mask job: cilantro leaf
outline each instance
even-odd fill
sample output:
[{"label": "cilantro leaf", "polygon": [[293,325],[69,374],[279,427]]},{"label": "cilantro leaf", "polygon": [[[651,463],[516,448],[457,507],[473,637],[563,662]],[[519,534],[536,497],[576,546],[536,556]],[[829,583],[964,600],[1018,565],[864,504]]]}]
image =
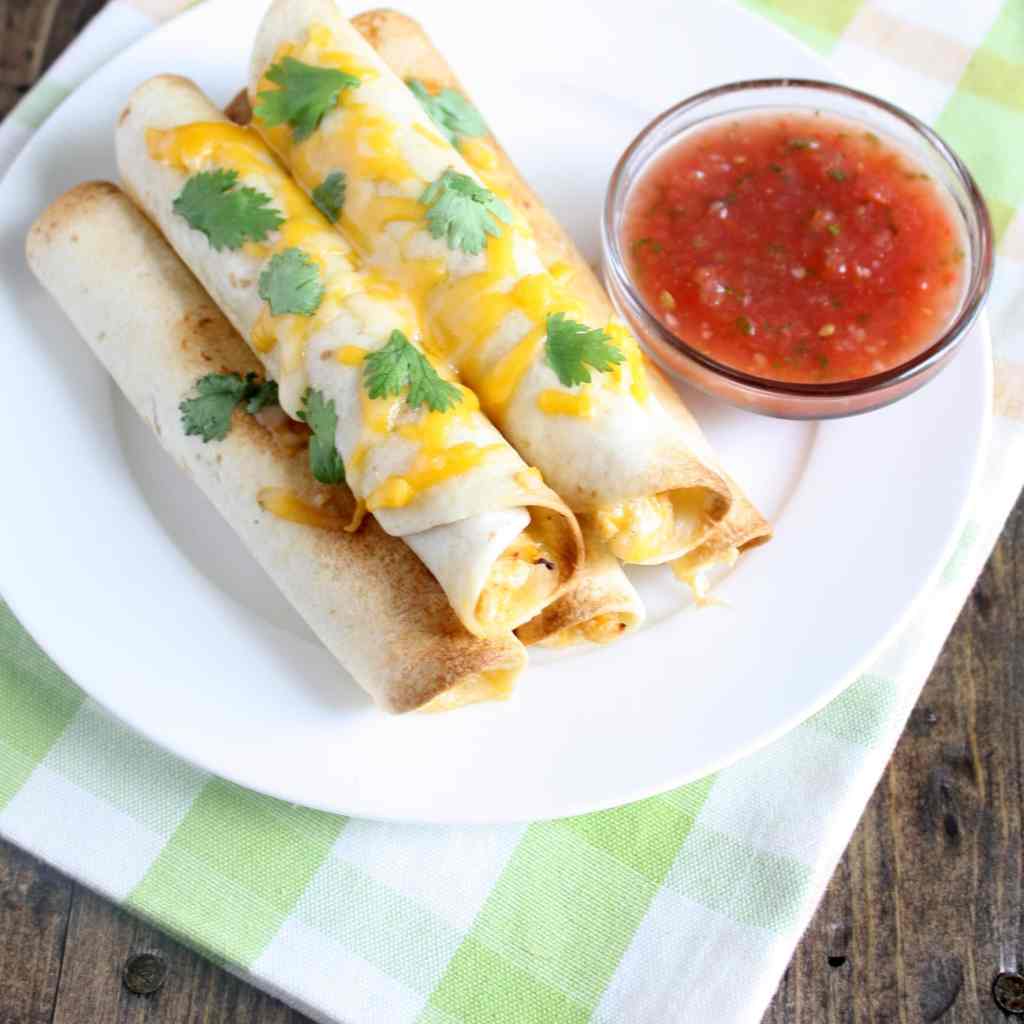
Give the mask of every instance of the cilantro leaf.
[{"label": "cilantro leaf", "polygon": [[445,238],[450,249],[458,249],[472,255],[483,251],[487,235],[498,236],[501,230],[495,217],[507,223],[511,222],[512,216],[507,206],[491,192],[466,175],[447,169],[439,178],[427,187],[418,200],[428,208],[426,219],[432,238]]},{"label": "cilantro leaf", "polygon": [[259,297],[268,303],[274,316],[289,314],[312,316],[320,306],[324,292],[318,265],[301,249],[292,247],[274,255],[260,276],[258,288]]},{"label": "cilantro leaf", "polygon": [[309,388],[303,396],[303,408],[297,414],[313,430],[309,442],[309,464],[314,478],[324,484],[339,484],[345,482],[345,467],[334,443],[338,420],[334,400],[326,400],[319,390]]},{"label": "cilantro leaf", "polygon": [[407,404],[413,409],[425,404],[431,411],[444,412],[462,400],[462,394],[458,388],[441,377],[422,353],[412,345],[401,331],[394,330],[386,344],[365,359],[364,382],[370,399],[398,395],[408,387]]},{"label": "cilantro leaf", "polygon": [[269,127],[287,123],[292,127],[293,142],[299,143],[311,136],[326,115],[338,102],[343,90],[358,87],[361,81],[358,77],[337,69],[320,67],[304,63],[292,57],[286,57],[267,71],[266,78],[281,88],[259,92],[254,115]]},{"label": "cilantro leaf", "polygon": [[339,220],[346,196],[347,182],[345,174],[341,171],[332,173],[318,186],[312,191],[312,199],[316,207],[331,223],[335,223]]},{"label": "cilantro leaf", "polygon": [[247,412],[254,415],[266,407],[279,404],[277,381],[267,380],[260,384],[252,386],[251,392],[247,392],[247,400],[245,408]]},{"label": "cilantro leaf", "polygon": [[255,413],[269,405],[277,404],[277,384],[272,381],[259,381],[254,373],[248,373],[244,379],[237,373],[218,374],[213,372],[196,381],[197,396],[183,401],[179,405],[183,425],[186,435],[200,435],[204,442],[224,439],[230,430],[232,415],[235,408],[245,401],[248,413]]},{"label": "cilantro leaf", "polygon": [[237,187],[238,172],[220,169],[198,173],[188,180],[173,204],[174,211],[185,218],[192,228],[205,234],[213,248],[218,251],[225,249],[237,250],[246,241],[262,241],[283,223],[284,217],[271,206],[271,197],[251,187]]},{"label": "cilantro leaf", "polygon": [[568,387],[591,382],[591,375],[588,366],[599,372],[606,372],[625,360],[625,355],[612,343],[609,334],[599,329],[591,329],[580,323],[566,318],[564,313],[554,313],[547,317],[546,355],[548,363],[556,373],[562,385]]},{"label": "cilantro leaf", "polygon": [[487,127],[481,115],[465,97],[453,89],[447,88],[436,94],[430,93],[422,83],[416,79],[408,79],[407,84],[433,122],[439,127],[442,133],[453,145],[457,145],[461,136],[477,137],[487,135]]}]

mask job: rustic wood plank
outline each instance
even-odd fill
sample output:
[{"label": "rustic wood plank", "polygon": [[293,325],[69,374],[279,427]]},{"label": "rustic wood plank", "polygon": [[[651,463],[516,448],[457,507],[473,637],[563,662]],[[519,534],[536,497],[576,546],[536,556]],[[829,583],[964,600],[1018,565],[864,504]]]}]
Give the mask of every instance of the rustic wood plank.
[{"label": "rustic wood plank", "polygon": [[0,0],[0,116],[4,115],[28,90],[41,74],[104,4],[106,0]]},{"label": "rustic wood plank", "polygon": [[25,88],[32,84],[41,72],[46,46],[61,0],[0,0],[0,84]]},{"label": "rustic wood plank", "polygon": [[10,1024],[49,1024],[60,973],[73,886],[71,881],[0,839],[0,1022]]},{"label": "rustic wood plank", "polygon": [[763,1024],[933,1024],[995,1024],[1007,1019],[995,1005],[990,988],[999,971],[1020,971],[1024,954],[1024,744],[1020,725],[1024,704],[1024,504],[1021,500],[961,616],[811,926],[800,945]]},{"label": "rustic wood plank", "polygon": [[[235,1024],[240,1021],[258,1021],[262,1024],[305,1024],[306,1018],[219,968],[167,936],[88,891],[77,887],[69,921],[63,966],[52,1020],[53,1024],[81,1024],[94,1021],[106,1024],[173,1024],[202,1020],[203,1024]],[[141,954],[153,954],[167,970],[162,983],[154,993],[146,995],[133,994],[123,982],[127,962]]]}]

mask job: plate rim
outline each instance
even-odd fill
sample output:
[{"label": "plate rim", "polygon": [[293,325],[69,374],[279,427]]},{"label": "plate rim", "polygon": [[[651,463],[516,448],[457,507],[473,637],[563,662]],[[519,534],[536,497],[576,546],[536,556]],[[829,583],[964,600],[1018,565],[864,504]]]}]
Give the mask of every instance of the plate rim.
[{"label": "plate rim", "polygon": [[[608,798],[582,799],[575,801],[558,800],[559,810],[549,815],[511,816],[499,814],[480,816],[425,815],[421,809],[411,813],[393,808],[382,814],[362,807],[347,811],[314,799],[301,798],[303,806],[376,820],[450,824],[460,823],[493,824],[542,820],[604,810],[673,789],[697,778],[712,774],[768,746],[835,699],[901,632],[931,592],[961,534],[976,495],[990,441],[993,418],[992,388],[993,364],[990,328],[987,312],[983,311],[977,326],[978,341],[983,347],[983,370],[986,393],[978,435],[974,447],[970,479],[954,525],[942,550],[934,557],[930,573],[889,629],[859,658],[854,666],[818,694],[815,701],[748,743],[697,769],[690,769],[653,787],[642,782],[625,794],[622,788]],[[53,649],[61,647],[35,639],[51,632],[40,619],[22,607],[17,595],[5,580],[0,580],[0,590],[16,618],[45,653],[71,681],[115,719],[169,753],[205,771],[248,788],[288,802],[296,802],[295,792],[287,786],[278,789],[261,781],[258,785],[191,750],[185,754],[141,723],[129,718],[65,668],[65,657],[54,654]],[[137,40],[76,85],[75,92],[87,86],[114,64],[125,59],[137,49],[152,44],[160,34],[207,16],[212,9],[237,5],[238,0],[216,0],[188,11]],[[780,27],[739,7],[733,11],[806,51],[820,64],[823,59],[800,41],[788,35]],[[22,163],[29,160],[38,132],[30,138],[0,180],[5,185]],[[726,6],[715,1],[714,7]]]}]

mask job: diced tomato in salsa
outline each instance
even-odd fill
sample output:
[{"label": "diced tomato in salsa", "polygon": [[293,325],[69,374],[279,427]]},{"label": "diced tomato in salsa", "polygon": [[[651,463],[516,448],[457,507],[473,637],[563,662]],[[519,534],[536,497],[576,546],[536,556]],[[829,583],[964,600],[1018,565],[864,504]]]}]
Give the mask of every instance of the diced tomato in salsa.
[{"label": "diced tomato in salsa", "polygon": [[898,366],[936,341],[957,310],[963,293],[965,269],[963,234],[950,202],[934,181],[896,145],[854,123],[811,112],[737,118],[692,132],[659,157],[635,185],[628,199],[623,238],[632,277],[648,305],[670,331],[715,360],[760,377],[810,383],[858,379]]}]

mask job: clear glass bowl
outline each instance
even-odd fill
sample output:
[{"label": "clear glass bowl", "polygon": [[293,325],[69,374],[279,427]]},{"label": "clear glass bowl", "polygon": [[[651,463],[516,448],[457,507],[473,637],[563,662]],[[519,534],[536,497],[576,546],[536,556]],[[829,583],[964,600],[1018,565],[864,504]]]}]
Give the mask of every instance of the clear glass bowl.
[{"label": "clear glass bowl", "polygon": [[[948,364],[977,317],[989,290],[993,269],[992,229],[986,204],[969,171],[947,144],[925,124],[892,104],[855,89],[813,80],[780,79],[739,82],[704,91],[665,111],[644,128],[620,158],[609,183],[602,225],[604,275],[613,303],[651,355],[670,374],[732,404],[772,416],[795,419],[822,419],[858,414],[889,404],[917,390]],[[946,190],[961,224],[966,250],[966,282],[960,303],[941,336],[926,349],[901,365],[868,377],[828,383],[795,383],[759,377],[714,360],[668,330],[646,303],[630,276],[621,241],[624,217],[631,189],[657,157],[688,133],[718,119],[773,111],[817,111],[857,122],[906,151]]]}]

